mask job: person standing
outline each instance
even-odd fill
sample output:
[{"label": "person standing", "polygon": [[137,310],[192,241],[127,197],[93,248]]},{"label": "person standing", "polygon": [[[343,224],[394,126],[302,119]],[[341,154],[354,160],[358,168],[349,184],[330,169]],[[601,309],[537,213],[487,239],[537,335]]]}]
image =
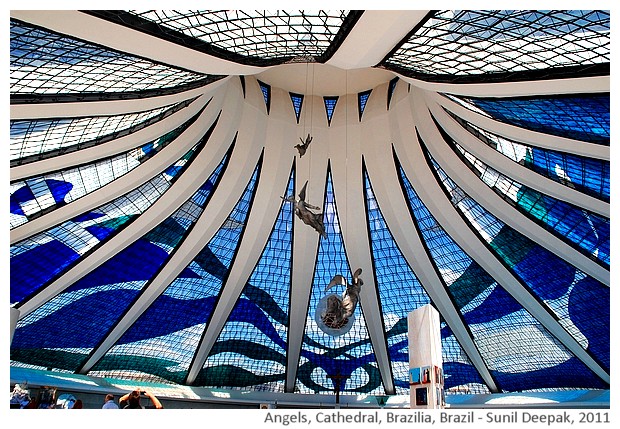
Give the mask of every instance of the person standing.
[{"label": "person standing", "polygon": [[118,405],[114,402],[114,395],[112,394],[107,394],[105,397],[104,403],[102,407],[102,409],[119,409]]},{"label": "person standing", "polygon": [[[144,390],[137,389],[133,391],[122,396],[119,400],[119,404],[120,408],[127,409],[138,409],[151,408],[162,409],[163,407],[158,398],[148,391]],[[140,402],[141,394],[149,398],[153,405],[151,406],[142,406]]]}]

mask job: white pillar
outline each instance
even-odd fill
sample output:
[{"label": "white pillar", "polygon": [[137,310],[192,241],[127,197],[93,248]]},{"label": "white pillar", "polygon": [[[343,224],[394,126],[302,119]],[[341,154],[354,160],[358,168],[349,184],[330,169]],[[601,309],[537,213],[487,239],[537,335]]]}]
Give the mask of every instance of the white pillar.
[{"label": "white pillar", "polygon": [[443,386],[443,376],[440,329],[440,319],[438,311],[430,305],[426,305],[408,313],[409,364],[410,400],[410,408],[425,409],[444,408],[445,404]]},{"label": "white pillar", "polygon": [[19,318],[20,312],[17,308],[11,307],[10,308],[10,336],[11,344],[16,327],[16,323],[17,324]]}]

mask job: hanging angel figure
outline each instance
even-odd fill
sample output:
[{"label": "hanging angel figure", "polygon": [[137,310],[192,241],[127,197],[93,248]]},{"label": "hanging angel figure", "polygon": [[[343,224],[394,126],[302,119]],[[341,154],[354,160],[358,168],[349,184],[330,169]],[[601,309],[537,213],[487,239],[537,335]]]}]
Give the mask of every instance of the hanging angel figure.
[{"label": "hanging angel figure", "polygon": [[323,221],[323,213],[315,213],[309,210],[311,209],[316,210],[320,210],[320,208],[309,204],[305,202],[306,194],[307,180],[299,194],[299,199],[295,199],[293,195],[286,197],[280,197],[285,201],[293,203],[295,208],[295,214],[306,224],[314,228],[323,238],[327,237]]},{"label": "hanging angel figure", "polygon": [[313,138],[308,134],[305,140],[305,141],[300,137],[301,144],[298,144],[294,146],[298,151],[299,153],[300,159],[305,154]]},{"label": "hanging angel figure", "polygon": [[341,297],[333,294],[326,297],[327,301],[325,306],[320,313],[320,320],[329,328],[336,331],[346,327],[354,313],[359,301],[359,295],[363,282],[360,276],[363,270],[359,267],[353,274],[352,283],[348,283],[346,278],[339,274],[334,276],[324,290],[327,291],[338,284],[346,287]]}]

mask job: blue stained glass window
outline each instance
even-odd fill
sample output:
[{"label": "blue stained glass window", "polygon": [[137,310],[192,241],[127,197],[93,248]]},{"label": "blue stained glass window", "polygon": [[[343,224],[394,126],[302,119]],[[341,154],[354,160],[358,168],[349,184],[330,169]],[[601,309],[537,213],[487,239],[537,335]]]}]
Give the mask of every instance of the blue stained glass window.
[{"label": "blue stained glass window", "polygon": [[[314,62],[316,57],[322,57],[335,42],[336,36],[343,28],[348,26],[358,11],[340,10],[251,10],[247,8],[243,10],[194,10],[190,12],[169,10],[140,10],[124,11],[154,23],[160,28],[171,30],[202,41],[216,47],[244,57],[265,60],[290,60],[290,58],[302,58],[307,61]],[[141,23],[133,23],[139,28]]]},{"label": "blue stained glass window", "polygon": [[[205,364],[203,380],[205,384],[238,388],[275,391],[284,391],[284,383],[286,371],[287,336],[289,321],[288,313],[290,292],[292,244],[292,204],[283,203],[263,253],[209,356]],[[294,195],[294,173],[290,178],[286,195]],[[238,378],[228,377],[232,373],[245,375]]]},{"label": "blue stained glass window", "polygon": [[435,262],[448,290],[452,296],[458,309],[466,307],[474,297],[478,295],[488,288],[496,281],[465,253],[451,238],[431,214],[420,199],[401,169],[400,174],[405,187],[407,200],[414,215],[415,220],[418,225],[431,257]]},{"label": "blue stained glass window", "polygon": [[135,323],[93,368],[91,374],[98,376],[129,378],[137,377],[135,373],[126,368],[138,368],[140,372],[159,376],[169,381],[183,383],[187,375],[187,371],[232,263],[250,207],[250,203],[258,180],[259,167],[258,165],[242,196],[222,226],[206,246],[140,317]]},{"label": "blue stained glass window", "polygon": [[[70,369],[77,355],[89,353],[116,322],[140,291],[168,260],[169,256],[187,234],[202,212],[213,187],[213,181],[217,181],[223,165],[221,163],[214,173],[193,196],[162,223],[100,266],[53,299],[32,313],[20,322],[16,331],[17,342],[13,342],[14,349],[39,349],[51,347],[48,342],[56,342],[54,348],[58,349],[59,359],[48,362],[49,366]],[[60,358],[63,353],[70,354],[73,358],[65,362]],[[48,329],[50,322],[55,327],[52,335]],[[54,338],[55,334],[63,337],[57,342]],[[195,204],[197,197],[202,201],[202,205]],[[183,276],[192,275],[184,271]],[[24,353],[28,355],[32,350]]]},{"label": "blue stained glass window", "polygon": [[[85,255],[112,237],[126,225],[151,206],[172,184],[175,178],[165,173],[161,173],[138,188],[90,212],[66,221],[61,224],[11,246],[11,303],[19,302],[30,294],[35,292],[60,273],[76,263]],[[183,162],[177,161],[181,172],[187,163],[206,140],[202,141],[183,156]]]},{"label": "blue stained glass window", "polygon": [[530,146],[510,140],[482,129],[448,112],[456,120],[474,135],[491,147],[516,162],[550,179],[568,186],[593,197],[609,202],[610,194],[610,162],[598,159],[589,158],[562,152]]},{"label": "blue stained glass window", "polygon": [[537,97],[496,99],[469,98],[465,100],[486,112],[497,120],[532,130],[557,136],[605,145],[610,145],[610,94],[589,94],[578,96]]},{"label": "blue stained glass window", "polygon": [[575,188],[584,193],[599,199],[609,202],[610,198],[610,163],[606,161],[596,159],[581,157],[575,155],[545,150],[537,148],[532,148],[530,154],[525,161],[525,165],[544,175],[559,182]]},{"label": "blue stained glass window", "polygon": [[[354,314],[354,321],[350,330],[341,336],[335,337],[327,334],[320,329],[314,318],[318,303],[327,294],[323,291],[334,275],[339,274],[351,279],[351,270],[347,261],[339,224],[335,198],[330,174],[328,178],[324,207],[324,222],[328,236],[320,241],[310,299],[306,328],[297,375],[297,387],[301,393],[333,392],[334,387],[329,376],[340,375],[348,378],[341,385],[341,392],[349,392],[353,391],[374,394],[383,393],[381,381],[361,308],[358,306]],[[333,292],[339,294],[343,291],[337,290]],[[342,348],[342,344],[350,345]]]},{"label": "blue stained glass window", "polygon": [[[459,248],[435,221],[413,189],[401,169],[400,172],[410,205],[427,246],[444,280],[448,286],[447,290],[453,298],[473,336],[476,345],[492,375],[502,390],[510,391],[520,387],[514,374],[520,373],[522,377],[527,377],[527,386],[532,389],[549,387],[549,378],[559,379],[569,387],[579,387],[601,385],[601,381],[577,381],[579,372],[574,372],[575,365],[568,365],[574,357],[565,347],[561,345],[511,296]],[[468,268],[460,274],[454,272],[454,267],[460,266],[463,261]],[[579,365],[582,370],[586,367]]]},{"label": "blue stained glass window", "polygon": [[11,228],[21,225],[32,219],[70,202],[74,201],[100,188],[124,175],[152,157],[174,140],[196,120],[198,114],[170,132],[140,147],[112,157],[104,158],[94,163],[82,165],[42,176],[37,176],[11,184],[10,207],[10,222]]},{"label": "blue stained glass window", "polygon": [[242,75],[239,76],[239,77],[242,88],[243,94],[244,99],[246,95],[246,84],[245,77]]},{"label": "blue stained glass window", "polygon": [[396,77],[392,79],[391,79],[388,86],[387,99],[387,107],[389,110],[391,100],[397,83],[399,79],[400,78]]},{"label": "blue stained glass window", "polygon": [[511,179],[488,166],[454,142],[454,146],[465,162],[480,178],[486,184],[528,217],[536,221],[546,229],[573,247],[604,265],[609,267],[610,261],[610,223],[608,219],[543,194]]},{"label": "blue stained glass window", "polygon": [[[449,178],[433,159],[432,164],[438,175],[442,184],[451,197],[452,203],[464,216],[475,232],[488,244],[490,248],[534,294],[550,308],[567,331],[605,365],[609,365],[609,331],[600,327],[609,326],[609,288],[585,274],[558,257],[506,225],[472,199]],[[596,386],[599,381],[592,381]],[[588,341],[583,341],[584,336]]]},{"label": "blue stained glass window", "polygon": [[358,94],[358,103],[359,121],[361,121],[366,104],[369,97],[372,91],[373,90],[369,90],[359,93]]},{"label": "blue stained glass window", "polygon": [[270,111],[271,91],[271,86],[260,81],[258,81],[261,91],[262,91],[267,110],[268,115]]},{"label": "blue stained glass window", "polygon": [[338,100],[337,96],[332,97],[330,96],[325,96],[324,98],[323,96],[327,117],[328,123],[328,127],[331,123],[331,122],[334,110]]},{"label": "blue stained glass window", "polygon": [[292,93],[290,93],[290,95],[293,106],[295,112],[296,118],[297,123],[299,124],[300,117],[303,101],[304,96],[300,94]]},{"label": "blue stained glass window", "polygon": [[[408,313],[418,308],[430,303],[430,299],[403,256],[386,224],[376,200],[367,173],[365,173],[365,192],[367,215],[375,273],[382,309],[384,326],[387,339],[388,349],[397,394],[409,394],[409,357],[407,317]],[[398,289],[391,287],[395,284],[410,285]]]}]

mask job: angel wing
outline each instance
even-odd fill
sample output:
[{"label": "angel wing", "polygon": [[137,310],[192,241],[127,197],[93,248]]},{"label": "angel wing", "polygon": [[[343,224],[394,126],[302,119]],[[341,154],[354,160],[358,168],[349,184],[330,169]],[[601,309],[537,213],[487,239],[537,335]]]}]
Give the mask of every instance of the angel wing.
[{"label": "angel wing", "polygon": [[326,286],[325,291],[329,290],[330,289],[334,286],[339,285],[347,286],[347,282],[345,278],[341,275],[340,276],[339,274],[334,276],[328,285]]}]

